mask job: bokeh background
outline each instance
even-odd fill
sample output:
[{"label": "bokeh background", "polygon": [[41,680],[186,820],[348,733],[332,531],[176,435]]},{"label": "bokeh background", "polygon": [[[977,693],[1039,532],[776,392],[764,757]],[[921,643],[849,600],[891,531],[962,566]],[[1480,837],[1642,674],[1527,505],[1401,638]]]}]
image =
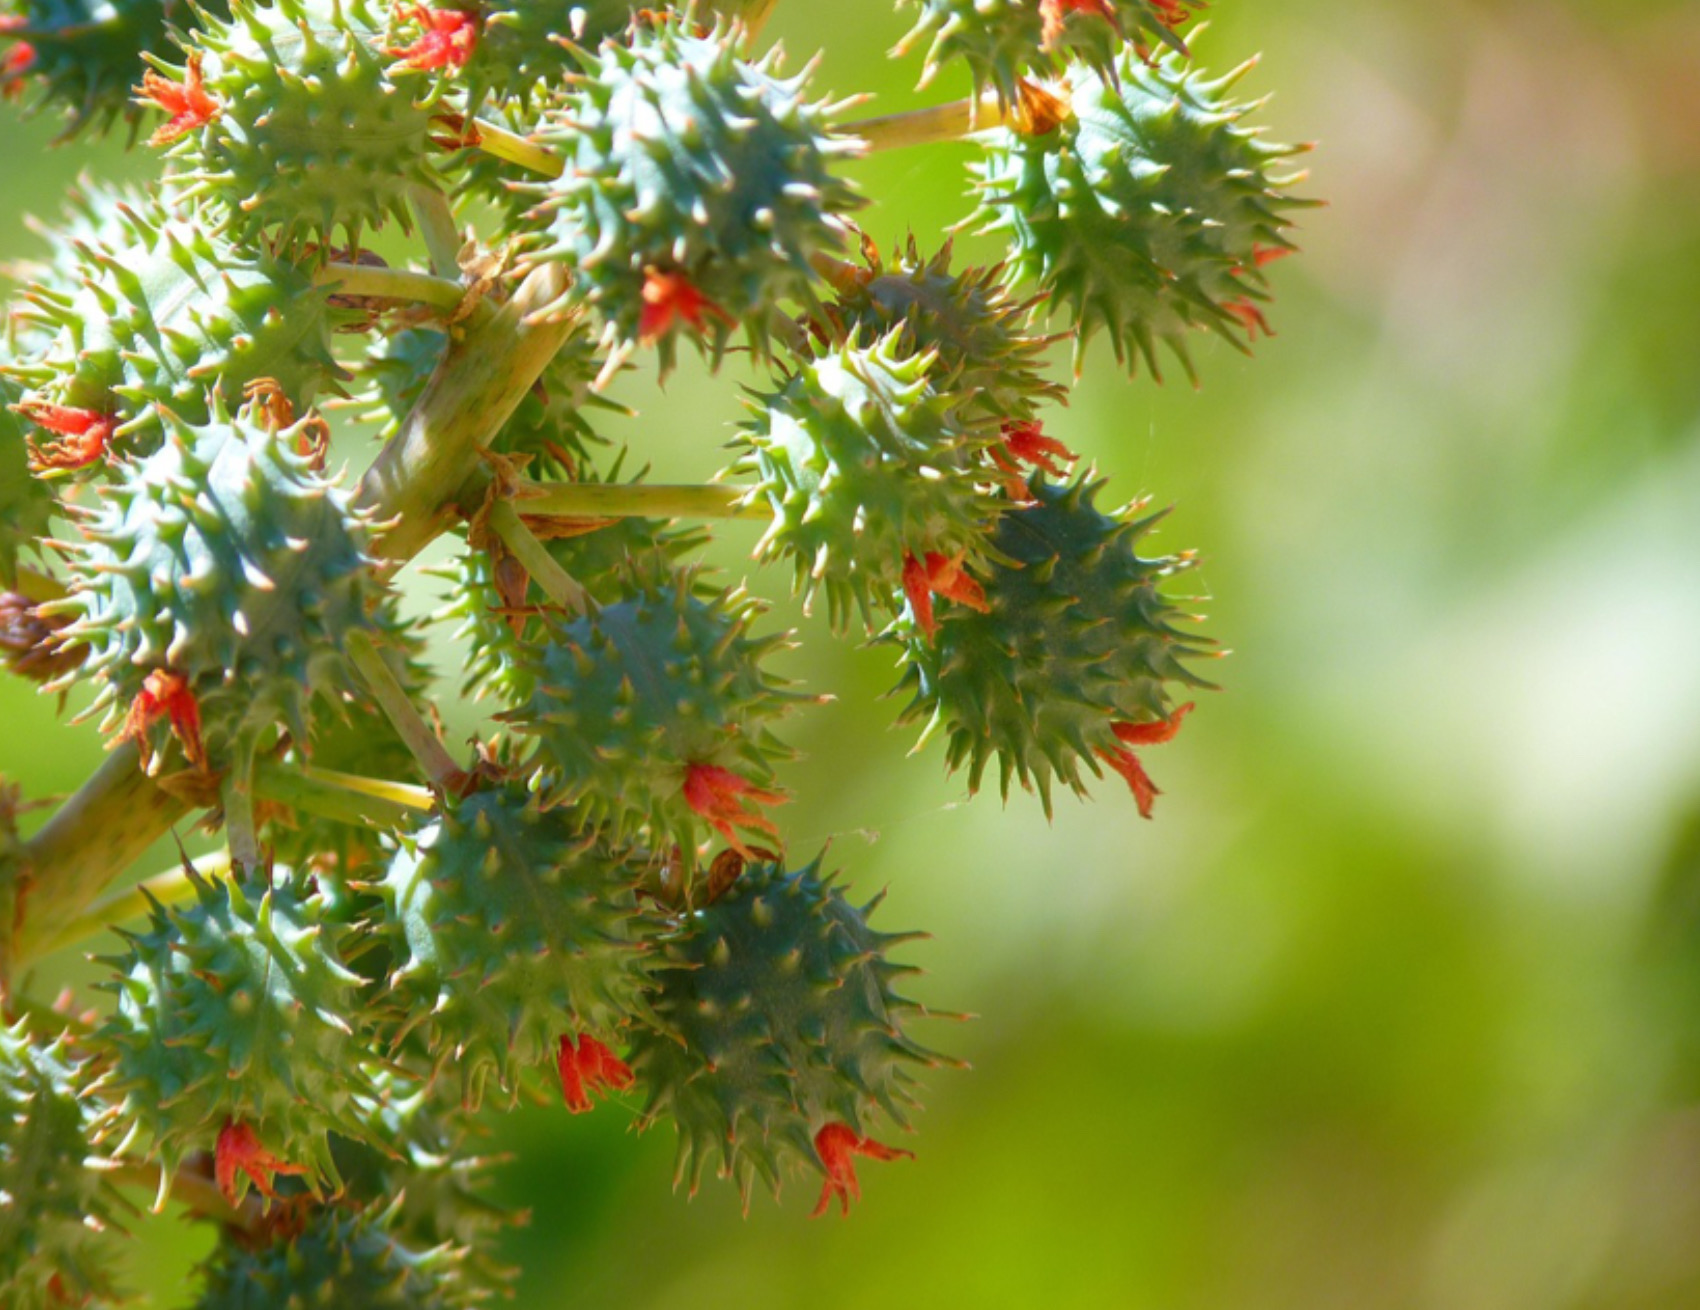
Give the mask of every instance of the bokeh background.
[{"label": "bokeh background", "polygon": [[[1115,784],[1045,820],[1032,798],[967,797],[891,720],[892,657],[799,620],[777,572],[750,580],[805,637],[790,667],[838,700],[797,720],[785,835],[804,857],[824,844],[860,893],[889,886],[884,926],[932,930],[906,957],[928,969],[915,993],[974,1022],[933,1021],[922,1036],[975,1067],[933,1075],[912,1164],[862,1165],[866,1200],[850,1220],[807,1221],[811,1184],[742,1214],[731,1188],[672,1194],[670,1133],[630,1134],[630,1106],[575,1119],[550,1106],[497,1123],[501,1195],[533,1216],[507,1243],[523,1272],[515,1307],[786,1310],[880,1305],[1273,1310],[1542,1310],[1700,1305],[1700,156],[1700,7],[1684,3],[1219,1],[1196,53],[1215,68],[1264,52],[1245,89],[1279,92],[1263,116],[1279,139],[1318,139],[1299,258],[1274,267],[1277,332],[1250,360],[1203,344],[1203,388],[1127,380],[1099,350],[1051,430],[1097,462],[1116,501],[1147,493],[1177,506],[1159,542],[1201,551],[1210,630],[1235,651],[1179,739],[1146,755],[1164,796],[1147,824]],[[775,26],[797,58],[824,46],[820,88],[875,91],[887,111],[958,93],[954,84],[914,93],[915,63],[886,56],[907,23],[882,3],[784,0]],[[645,416],[620,427],[664,480],[705,478],[721,465],[738,392],[687,364],[665,390],[624,385]],[[109,146],[42,152],[51,127],[8,118],[0,149],[0,255],[35,253],[21,215],[51,212],[77,169],[141,175],[149,161]],[[965,215],[963,146],[882,155],[855,170],[877,202],[864,221],[883,247],[912,230],[929,243]],[[0,769],[40,797],[70,790],[101,757],[93,729],[63,726],[50,700],[0,686]],[[137,1277],[171,1307],[210,1235],[176,1219],[144,1230]],[[742,577],[755,528],[724,532],[721,562]],[[44,968],[38,990],[89,974],[74,958]],[[479,728],[476,711],[450,706],[457,733]],[[964,256],[996,258],[983,240],[962,239]]]}]

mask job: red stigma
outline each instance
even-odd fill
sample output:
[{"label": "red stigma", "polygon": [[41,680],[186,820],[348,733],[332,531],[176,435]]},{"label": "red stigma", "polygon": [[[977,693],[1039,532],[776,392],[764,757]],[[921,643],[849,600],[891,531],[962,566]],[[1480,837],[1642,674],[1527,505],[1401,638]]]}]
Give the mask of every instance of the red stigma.
[{"label": "red stigma", "polygon": [[35,425],[63,439],[31,448],[31,465],[37,472],[50,469],[81,469],[104,458],[118,426],[117,416],[90,410],[37,402],[26,402],[14,408]]},{"label": "red stigma", "polygon": [[1043,49],[1050,51],[1063,34],[1068,17],[1071,13],[1082,13],[1102,17],[1119,31],[1120,27],[1110,0],[1040,0],[1040,10],[1043,20]]},{"label": "red stigma", "polygon": [[434,9],[422,4],[396,7],[396,17],[418,23],[422,32],[412,45],[401,48],[387,48],[386,53],[398,59],[406,67],[422,71],[447,68],[456,73],[464,68],[474,51],[479,36],[475,14],[457,9]]},{"label": "red stigma", "polygon": [[218,1135],[215,1154],[215,1175],[218,1188],[228,1203],[234,1208],[240,1201],[247,1186],[238,1175],[244,1175],[261,1194],[269,1199],[277,1199],[272,1175],[304,1175],[305,1167],[286,1163],[264,1150],[250,1125],[228,1120]]},{"label": "red stigma", "polygon": [[[22,94],[24,88],[22,78],[36,65],[37,51],[30,42],[18,40],[0,61],[0,97],[9,100],[15,99]],[[0,25],[0,32],[15,24]]]},{"label": "red stigma", "polygon": [[1261,309],[1248,298],[1240,297],[1223,303],[1223,309],[1241,324],[1249,338],[1255,339],[1259,332],[1266,336],[1274,336],[1273,331]]},{"label": "red stigma", "polygon": [[1132,748],[1165,743],[1173,739],[1179,730],[1184,719],[1194,708],[1194,704],[1190,702],[1179,707],[1168,717],[1142,723],[1120,722],[1112,725],[1112,732],[1123,745],[1117,749],[1099,749],[1098,755],[1126,781],[1134,797],[1141,817],[1150,820],[1155,800],[1160,792],[1150,779]]},{"label": "red stigma", "polygon": [[990,459],[1004,474],[1005,488],[1012,500],[1022,501],[1026,499],[1026,476],[1020,466],[1024,464],[1043,471],[1052,477],[1061,478],[1067,475],[1067,465],[1078,459],[1078,455],[1060,441],[1044,434],[1042,424],[1036,420],[1016,423],[1005,423],[1001,430],[1001,441],[990,449]]},{"label": "red stigma", "polygon": [[152,756],[147,736],[151,728],[162,718],[168,719],[173,734],[181,744],[190,765],[203,770],[208,766],[202,741],[199,705],[187,681],[182,675],[168,670],[156,669],[149,673],[140,692],[131,704],[118,740],[132,740],[137,743],[145,763]]},{"label": "red stigma", "polygon": [[592,1093],[624,1091],[634,1086],[635,1078],[629,1066],[615,1056],[609,1048],[594,1038],[580,1034],[576,1047],[571,1036],[560,1037],[557,1063],[565,1102],[569,1112],[576,1114],[590,1111],[593,1107]]},{"label": "red stigma", "polygon": [[643,303],[639,324],[639,340],[647,345],[673,330],[681,318],[699,334],[705,327],[705,315],[711,315],[731,327],[734,323],[732,317],[695,287],[683,274],[665,272],[650,266],[646,271],[641,295]]},{"label": "red stigma", "polygon": [[815,1136],[814,1145],[820,1161],[827,1175],[820,1198],[810,1217],[818,1217],[826,1212],[834,1195],[839,1199],[842,1215],[848,1215],[851,1201],[860,1199],[859,1185],[852,1156],[859,1155],[881,1161],[915,1158],[912,1152],[889,1147],[858,1135],[846,1124],[835,1122],[826,1125]]},{"label": "red stigma", "polygon": [[684,800],[693,812],[706,819],[732,848],[748,860],[756,857],[737,834],[736,829],[754,831],[777,840],[777,830],[771,820],[754,810],[751,805],[773,805],[785,802],[787,797],[780,793],[760,788],[745,778],[727,769],[703,763],[693,763],[688,766],[683,787]]},{"label": "red stigma", "polygon": [[184,83],[178,84],[152,70],[145,71],[137,99],[139,103],[152,104],[169,114],[168,121],[150,136],[147,144],[158,147],[170,144],[210,123],[221,110],[221,103],[205,90],[202,75],[202,61],[200,53],[190,53],[187,58]]},{"label": "red stigma", "polygon": [[929,641],[936,635],[938,626],[934,613],[932,594],[937,594],[983,613],[988,609],[982,587],[963,569],[963,556],[949,557],[936,552],[926,552],[924,561],[911,554],[905,554],[902,586],[916,620]]}]

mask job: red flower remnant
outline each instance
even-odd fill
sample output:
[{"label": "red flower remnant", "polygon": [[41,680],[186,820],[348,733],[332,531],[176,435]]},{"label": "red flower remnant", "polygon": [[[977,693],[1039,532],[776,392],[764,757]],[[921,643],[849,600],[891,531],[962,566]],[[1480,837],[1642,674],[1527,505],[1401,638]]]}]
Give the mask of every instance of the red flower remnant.
[{"label": "red flower remnant", "polygon": [[151,754],[147,738],[148,731],[163,717],[169,720],[172,732],[182,746],[186,757],[194,767],[205,769],[207,764],[202,738],[199,706],[187,680],[180,674],[167,670],[156,669],[149,673],[140,692],[131,703],[119,740],[132,740],[139,744],[145,763]]},{"label": "red flower remnant", "polygon": [[835,1122],[828,1124],[817,1133],[814,1140],[815,1149],[827,1175],[819,1201],[810,1217],[818,1217],[826,1212],[834,1195],[840,1200],[841,1214],[848,1215],[851,1200],[861,1198],[853,1157],[858,1154],[880,1161],[915,1158],[912,1152],[889,1147],[858,1135],[847,1124]]},{"label": "red flower remnant", "polygon": [[1016,423],[1005,423],[1001,430],[1001,442],[990,449],[990,459],[1005,475],[1005,487],[1012,500],[1025,500],[1025,475],[1019,465],[1025,464],[1058,478],[1066,476],[1066,466],[1079,457],[1062,442],[1044,434],[1042,424],[1036,420]]},{"label": "red flower remnant", "polygon": [[926,552],[924,561],[911,554],[904,555],[903,588],[916,619],[929,641],[936,634],[938,626],[934,613],[932,595],[936,593],[981,612],[987,611],[983,588],[963,569],[963,556],[948,557],[936,552]]},{"label": "red flower remnant", "polygon": [[647,345],[671,331],[681,318],[699,334],[705,327],[705,315],[712,315],[730,327],[735,321],[726,311],[709,299],[682,274],[665,272],[653,267],[645,269],[645,279],[641,294],[643,304],[639,324],[639,340]]},{"label": "red flower remnant", "polygon": [[777,839],[777,830],[771,821],[750,806],[781,804],[788,798],[783,794],[758,787],[742,776],[722,767],[701,763],[693,763],[688,766],[683,787],[684,799],[693,812],[706,819],[734,850],[747,859],[755,858],[753,853],[737,834],[736,829],[752,830]]},{"label": "red flower remnant", "polygon": [[1253,243],[1253,263],[1255,267],[1259,268],[1295,253],[1292,247],[1286,246],[1274,246],[1261,243]]},{"label": "red flower remnant", "polygon": [[590,1036],[580,1034],[576,1047],[571,1036],[563,1035],[560,1039],[558,1051],[558,1068],[565,1102],[570,1112],[576,1114],[590,1111],[593,1107],[591,1093],[626,1090],[634,1086],[635,1078],[629,1066],[615,1056],[609,1048]]},{"label": "red flower remnant", "polygon": [[386,53],[400,60],[405,67],[423,71],[446,68],[457,72],[465,67],[473,52],[478,38],[477,20],[474,14],[458,9],[433,9],[426,5],[397,6],[397,17],[420,25],[421,33],[411,46],[387,49]]},{"label": "red flower remnant", "polygon": [[1062,36],[1068,16],[1072,13],[1082,13],[1101,17],[1119,29],[1119,24],[1110,0],[1040,0],[1040,10],[1043,20],[1043,48],[1049,52]]},{"label": "red flower remnant", "polygon": [[[24,88],[23,77],[36,63],[37,51],[31,43],[19,39],[0,60],[0,98],[12,100],[20,96]],[[23,24],[22,18],[18,17],[16,22],[10,21],[11,15],[5,20],[0,20],[0,32]]]},{"label": "red flower remnant", "polygon": [[1248,298],[1240,297],[1223,303],[1223,309],[1241,324],[1249,337],[1255,339],[1259,332],[1266,336],[1274,336],[1273,331],[1261,309]]},{"label": "red flower remnant", "polygon": [[192,52],[187,59],[184,83],[176,83],[151,70],[145,71],[137,99],[139,103],[150,104],[162,109],[169,115],[168,121],[150,136],[148,144],[156,147],[170,144],[212,121],[221,109],[221,103],[204,88],[201,55]]},{"label": "red flower remnant", "polygon": [[1112,725],[1112,732],[1123,745],[1117,749],[1099,749],[1098,755],[1126,781],[1134,797],[1142,818],[1151,819],[1155,799],[1161,793],[1150,779],[1132,748],[1165,743],[1176,735],[1186,715],[1194,709],[1194,702],[1179,707],[1167,717],[1144,723],[1121,722]]},{"label": "red flower remnant", "polygon": [[233,1206],[239,1203],[242,1189],[237,1174],[245,1175],[259,1192],[269,1199],[276,1199],[277,1194],[272,1184],[274,1175],[303,1175],[307,1170],[302,1166],[289,1164],[272,1155],[263,1148],[252,1128],[246,1124],[227,1120],[217,1139],[215,1155],[215,1175],[218,1188],[228,1203]]},{"label": "red flower remnant", "polygon": [[35,425],[64,439],[31,448],[31,463],[36,472],[48,469],[81,469],[104,458],[119,423],[115,415],[39,402],[26,402],[14,408]]}]

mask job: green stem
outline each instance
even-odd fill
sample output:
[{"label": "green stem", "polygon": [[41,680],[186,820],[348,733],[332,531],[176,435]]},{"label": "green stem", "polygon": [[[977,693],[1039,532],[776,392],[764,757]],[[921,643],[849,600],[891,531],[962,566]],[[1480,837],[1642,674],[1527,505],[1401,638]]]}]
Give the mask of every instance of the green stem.
[{"label": "green stem", "polygon": [[482,119],[475,119],[472,125],[472,144],[486,153],[549,179],[559,178],[564,173],[564,165],[559,155],[545,147]]},{"label": "green stem", "polygon": [[687,485],[572,483],[525,483],[514,504],[525,517],[602,518],[639,517],[655,518],[770,519],[772,510],[761,504],[743,504],[748,488],[710,484]]},{"label": "green stem", "polygon": [[317,284],[334,288],[334,294],[379,298],[421,303],[449,312],[459,308],[467,292],[460,282],[410,270],[332,261],[326,263],[314,277]]},{"label": "green stem", "polygon": [[501,500],[492,506],[488,520],[490,527],[552,602],[566,610],[580,612],[590,607],[590,600],[583,587],[557,562],[538,538],[524,523],[509,500]]},{"label": "green stem", "polygon": [[460,275],[459,258],[464,242],[464,236],[455,218],[447,198],[439,188],[428,184],[416,183],[409,187],[409,201],[425,242],[434,273],[444,279],[458,280]]},{"label": "green stem", "polygon": [[400,828],[410,823],[420,809],[429,810],[435,802],[429,790],[394,782],[364,779],[327,770],[296,768],[271,761],[256,768],[254,794],[273,802],[356,827]]},{"label": "green stem", "polygon": [[[111,926],[148,915],[153,903],[169,906],[183,902],[194,894],[194,884],[189,875],[189,868],[181,864],[121,890],[103,895],[67,923],[46,950],[57,951],[82,942]],[[232,862],[227,852],[217,852],[192,861],[192,869],[202,878],[229,878]]]},{"label": "green stem", "polygon": [[220,788],[226,836],[231,860],[250,873],[261,865],[261,856],[254,810],[252,779],[253,762],[251,753],[243,748],[237,761],[225,775]]},{"label": "green stem", "polygon": [[972,132],[998,127],[1012,120],[1013,112],[998,104],[995,97],[988,95],[977,99],[971,98],[935,106],[852,122],[835,129],[840,135],[860,137],[871,152],[957,140]]},{"label": "green stem", "polygon": [[426,722],[368,634],[355,630],[346,639],[346,651],[381,707],[432,783],[443,790],[450,790],[463,772],[430,726]]}]

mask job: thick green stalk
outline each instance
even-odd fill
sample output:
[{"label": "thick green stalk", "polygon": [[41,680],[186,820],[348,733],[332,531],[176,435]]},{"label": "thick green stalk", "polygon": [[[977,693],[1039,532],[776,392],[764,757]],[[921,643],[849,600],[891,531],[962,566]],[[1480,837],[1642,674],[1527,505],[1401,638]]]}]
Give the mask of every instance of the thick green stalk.
[{"label": "thick green stalk", "polygon": [[335,294],[397,300],[424,304],[449,312],[458,309],[467,291],[458,281],[409,270],[372,265],[352,264],[332,261],[325,264],[314,278],[319,284],[335,288]]},{"label": "thick green stalk", "polygon": [[604,518],[635,517],[657,518],[770,519],[772,511],[760,503],[742,504],[748,488],[710,484],[688,485],[575,483],[524,483],[513,504],[525,517]]},{"label": "thick green stalk", "polygon": [[988,95],[976,100],[972,98],[895,114],[876,117],[846,124],[836,130],[842,135],[861,138],[871,152],[956,140],[973,132],[998,127],[1013,119],[1013,111],[1000,106],[995,97]]},{"label": "thick green stalk", "polygon": [[232,865],[227,852],[216,852],[193,861],[189,866],[179,865],[122,890],[100,897],[68,923],[46,950],[54,951],[76,945],[112,925],[144,917],[155,903],[168,906],[188,900],[195,892],[189,869],[202,878],[228,877]]}]

